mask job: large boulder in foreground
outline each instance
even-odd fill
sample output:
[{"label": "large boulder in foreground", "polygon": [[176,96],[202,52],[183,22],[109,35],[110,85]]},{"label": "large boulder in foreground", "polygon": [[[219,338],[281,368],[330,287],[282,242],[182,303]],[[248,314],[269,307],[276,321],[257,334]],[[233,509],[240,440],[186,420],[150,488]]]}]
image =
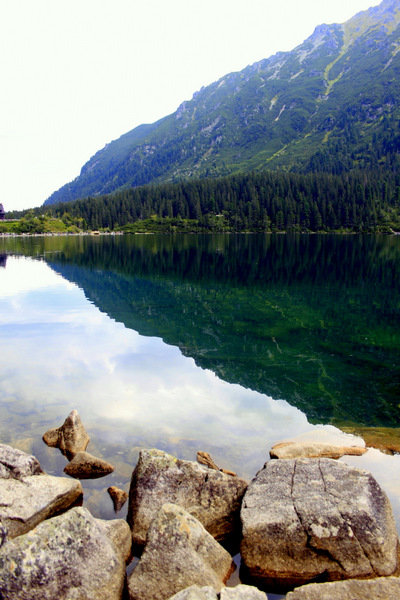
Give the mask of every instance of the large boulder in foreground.
[{"label": "large boulder in foreground", "polygon": [[[6,543],[0,549],[0,597],[9,600],[46,600],[76,599],[95,600],[102,598],[109,600],[121,600],[125,578],[125,558],[131,543],[130,531],[126,522],[105,522],[95,519],[85,508],[74,508],[63,515],[47,520],[28,533]],[[113,523],[118,531],[115,537]]]},{"label": "large boulder in foreground", "polygon": [[184,461],[158,450],[142,450],[139,455],[139,459],[132,476],[129,498],[128,521],[131,527],[134,545],[144,546],[149,525],[159,509],[165,503],[172,503],[183,507],[200,521],[206,529],[216,540],[225,545],[230,545],[240,530],[240,510],[241,502],[247,483],[239,477],[234,477],[191,461]]},{"label": "large boulder in foreground", "polygon": [[205,529],[199,521],[181,507],[173,504],[164,504],[160,509],[152,522],[148,531],[146,546],[138,564],[128,579],[129,600],[166,600],[178,592],[192,585],[205,586],[212,586],[218,593],[234,570],[234,564],[230,555]]},{"label": "large boulder in foreground", "polygon": [[70,507],[82,494],[82,488],[80,483],[63,477],[56,477],[44,474],[36,458],[2,444],[0,450],[0,537],[4,541],[23,534],[32,529],[42,521]]},{"label": "large boulder in foreground", "polygon": [[249,486],[244,497],[241,514],[243,529],[243,538],[241,546],[243,576],[251,582],[257,582],[259,586],[286,589],[314,580],[327,581],[355,578],[369,578],[394,574],[397,564],[397,534],[390,504],[385,494],[370,473],[331,459],[289,459],[268,461]]},{"label": "large boulder in foreground", "polygon": [[287,594],[286,600],[363,600],[367,599],[374,600],[394,600],[400,598],[400,578],[396,577],[385,577],[369,580],[353,580],[334,582],[319,584],[311,584],[300,587]]},{"label": "large boulder in foreground", "polygon": [[43,440],[49,447],[58,447],[65,457],[71,460],[77,452],[85,451],[90,440],[77,411],[73,410],[64,421],[63,425],[58,428],[48,430],[43,436]]}]

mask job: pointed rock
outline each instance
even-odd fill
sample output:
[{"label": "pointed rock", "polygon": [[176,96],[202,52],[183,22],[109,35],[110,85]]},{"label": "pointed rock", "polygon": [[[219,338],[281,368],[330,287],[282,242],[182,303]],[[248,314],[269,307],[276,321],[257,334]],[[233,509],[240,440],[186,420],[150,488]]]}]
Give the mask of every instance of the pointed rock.
[{"label": "pointed rock", "polygon": [[204,528],[201,523],[181,507],[171,504],[166,504],[161,507],[149,528],[146,546],[138,564],[128,579],[129,600],[166,600],[179,591],[192,585],[205,586],[212,586],[218,593],[234,569],[234,564],[230,555]]},{"label": "pointed rock", "polygon": [[61,427],[48,430],[43,436],[43,440],[48,446],[59,448],[63,454],[65,456],[70,460],[78,451],[85,451],[91,438],[87,434],[79,415],[77,411],[73,410],[68,416]]},{"label": "pointed rock", "polygon": [[128,498],[128,493],[123,490],[122,490],[115,486],[110,486],[107,490],[113,502],[115,512],[119,512],[124,505],[126,501]]},{"label": "pointed rock", "polygon": [[64,472],[70,476],[79,479],[93,479],[105,476],[113,472],[114,468],[111,464],[104,460],[93,456],[86,452],[82,451],[77,453],[68,465],[64,468]]}]

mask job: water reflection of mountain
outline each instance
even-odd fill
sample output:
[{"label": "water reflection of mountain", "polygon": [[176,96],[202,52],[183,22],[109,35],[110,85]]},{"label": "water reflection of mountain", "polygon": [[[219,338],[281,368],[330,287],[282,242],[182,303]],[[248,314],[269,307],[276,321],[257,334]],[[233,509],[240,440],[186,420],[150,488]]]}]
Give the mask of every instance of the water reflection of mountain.
[{"label": "water reflection of mountain", "polygon": [[198,365],[212,370],[223,379],[288,401],[306,413],[310,420],[318,422],[354,422],[372,425],[397,425],[399,394],[398,368],[400,311],[399,306],[400,242],[395,238],[351,236],[226,236],[137,237],[77,238],[63,242],[57,253],[45,248],[47,262],[65,278],[78,284],[90,300],[111,317],[144,335],[161,337],[166,343],[178,346],[184,354],[193,357]]}]

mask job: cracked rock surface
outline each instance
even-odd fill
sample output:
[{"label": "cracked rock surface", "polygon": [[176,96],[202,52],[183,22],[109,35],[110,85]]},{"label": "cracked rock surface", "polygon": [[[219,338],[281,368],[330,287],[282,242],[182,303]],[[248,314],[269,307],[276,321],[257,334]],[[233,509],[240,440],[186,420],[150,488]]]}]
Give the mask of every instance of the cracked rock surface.
[{"label": "cracked rock surface", "polygon": [[121,600],[125,577],[125,561],[130,550],[131,538],[128,525],[122,520],[106,522],[96,519],[84,508],[74,508],[61,515],[50,519],[38,525],[35,529],[4,544],[0,550],[0,597],[9,600],[52,600],[56,599],[81,600],[98,600],[102,598],[109,600]]},{"label": "cracked rock surface", "polygon": [[330,581],[354,578],[366,578],[391,575],[397,567],[397,534],[389,500],[370,473],[331,459],[288,459],[267,462],[249,486],[244,497],[241,514],[243,533],[241,548],[243,571],[245,577],[258,581],[259,585],[285,589],[312,581]]},{"label": "cracked rock surface", "polygon": [[162,451],[154,450],[141,450],[137,465],[132,476],[129,498],[128,521],[131,527],[134,544],[140,547],[144,545],[148,528],[159,509],[165,503],[172,503],[181,506],[200,521],[208,532],[218,541],[223,544],[230,543],[240,529],[240,506],[247,483],[243,480],[209,468],[196,462],[180,460]]}]

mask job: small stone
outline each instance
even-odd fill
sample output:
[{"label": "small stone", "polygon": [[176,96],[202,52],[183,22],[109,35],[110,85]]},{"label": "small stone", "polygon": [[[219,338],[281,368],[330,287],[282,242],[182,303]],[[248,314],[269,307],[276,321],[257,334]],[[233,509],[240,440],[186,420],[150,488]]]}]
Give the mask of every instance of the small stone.
[{"label": "small stone", "polygon": [[115,486],[110,486],[107,490],[113,502],[114,507],[114,511],[117,512],[121,510],[128,498],[128,493],[123,490],[122,490]]},{"label": "small stone", "polygon": [[49,447],[56,447],[70,460],[74,455],[80,451],[85,451],[88,445],[90,438],[86,432],[80,417],[77,411],[73,410],[68,416],[61,427],[48,430],[43,436],[43,440]]},{"label": "small stone", "polygon": [[197,454],[197,459],[198,463],[207,466],[208,468],[223,472],[223,473],[236,477],[236,473],[232,471],[222,468],[218,467],[214,461],[213,460],[209,453],[202,451],[198,451]]},{"label": "small stone", "polygon": [[86,452],[82,451],[77,453],[68,465],[64,468],[64,472],[70,476],[79,479],[93,479],[105,476],[113,472],[114,468],[111,464],[104,460],[93,456]]}]

